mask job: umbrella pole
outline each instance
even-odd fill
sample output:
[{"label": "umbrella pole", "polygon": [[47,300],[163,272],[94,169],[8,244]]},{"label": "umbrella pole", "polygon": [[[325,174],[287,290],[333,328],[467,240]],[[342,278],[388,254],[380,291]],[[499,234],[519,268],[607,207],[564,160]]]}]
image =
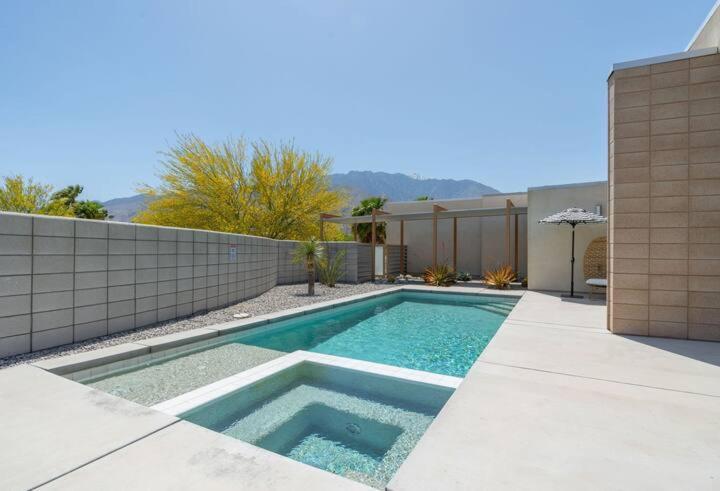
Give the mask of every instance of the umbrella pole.
[{"label": "umbrella pole", "polygon": [[583,298],[583,295],[574,295],[574,272],[575,256],[574,252],[575,248],[575,228],[576,224],[571,223],[572,230],[571,249],[571,289],[569,295],[562,295],[563,297],[570,298]]}]

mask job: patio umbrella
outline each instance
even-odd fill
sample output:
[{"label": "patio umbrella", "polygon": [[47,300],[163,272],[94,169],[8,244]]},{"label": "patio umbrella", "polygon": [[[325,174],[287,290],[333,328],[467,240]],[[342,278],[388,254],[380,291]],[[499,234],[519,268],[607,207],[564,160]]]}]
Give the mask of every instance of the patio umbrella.
[{"label": "patio umbrella", "polygon": [[580,208],[571,208],[549,216],[539,221],[539,223],[546,224],[561,224],[565,223],[570,225],[572,229],[571,262],[571,285],[570,294],[561,296],[572,298],[584,298],[580,295],[574,295],[574,270],[575,256],[574,252],[575,248],[575,228],[577,224],[598,223],[604,223],[608,220],[600,215],[585,210]]}]

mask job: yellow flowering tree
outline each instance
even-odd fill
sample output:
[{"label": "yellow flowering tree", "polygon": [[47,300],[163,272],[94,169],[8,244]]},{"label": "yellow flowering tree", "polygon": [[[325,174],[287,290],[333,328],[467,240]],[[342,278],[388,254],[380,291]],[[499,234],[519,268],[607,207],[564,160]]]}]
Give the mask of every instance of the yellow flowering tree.
[{"label": "yellow flowering tree", "polygon": [[[211,146],[193,134],[179,136],[177,143],[165,154],[160,186],[144,187],[140,191],[150,196],[148,207],[133,218],[133,222],[248,234],[280,239],[305,239],[319,235],[319,213],[324,212],[337,212],[346,205],[346,195],[331,188],[329,176],[332,160],[319,154],[312,154],[298,149],[292,144],[273,145],[263,141],[249,145],[241,139]],[[325,235],[328,239],[341,238],[342,234],[338,227],[327,227]]]}]

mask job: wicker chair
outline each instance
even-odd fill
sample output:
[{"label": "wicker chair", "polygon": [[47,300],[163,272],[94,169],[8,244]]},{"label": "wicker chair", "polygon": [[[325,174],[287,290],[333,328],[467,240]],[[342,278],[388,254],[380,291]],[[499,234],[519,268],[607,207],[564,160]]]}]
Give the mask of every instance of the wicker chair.
[{"label": "wicker chair", "polygon": [[591,241],[586,250],[584,255],[583,270],[585,280],[590,289],[590,298],[596,291],[605,292],[607,288],[607,239],[603,236],[595,239]]}]

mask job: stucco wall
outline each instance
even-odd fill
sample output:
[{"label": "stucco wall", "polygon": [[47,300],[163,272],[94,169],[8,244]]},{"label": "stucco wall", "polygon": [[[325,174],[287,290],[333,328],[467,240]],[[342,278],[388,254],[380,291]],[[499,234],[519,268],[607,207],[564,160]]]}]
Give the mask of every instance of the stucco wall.
[{"label": "stucco wall", "polygon": [[[505,236],[505,217],[485,217],[483,218],[458,218],[458,270],[468,272],[477,277],[486,270],[506,263]],[[505,199],[511,199],[516,206],[527,206],[527,196],[524,192],[474,198],[445,200],[387,203],[383,210],[394,213],[431,212],[434,203],[449,209],[492,208],[505,207]],[[404,227],[405,246],[407,246],[408,272],[416,274],[420,273],[432,263],[432,220],[406,221]],[[452,264],[452,229],[453,223],[452,219],[440,219],[438,223],[438,262]],[[522,214],[519,218],[519,272],[524,275],[527,270],[527,218]],[[400,225],[396,222],[389,222],[387,234],[389,244],[400,244]],[[511,248],[514,244],[514,217],[511,226]]]},{"label": "stucco wall", "polygon": [[720,47],[720,7],[720,2],[717,2],[708,16],[705,23],[702,25],[689,45],[687,51],[707,48]]},{"label": "stucco wall", "polygon": [[[29,352],[150,325],[235,303],[258,295],[278,284],[306,281],[303,268],[290,262],[290,255],[296,243],[242,235],[163,227],[6,213],[0,213],[0,356]],[[357,282],[370,278],[364,271],[366,245],[342,242],[329,248],[348,248],[344,281]]]},{"label": "stucco wall", "polygon": [[[560,211],[573,207],[578,207],[594,212],[596,205],[601,205],[601,214],[607,215],[607,182],[596,182],[559,186],[553,186],[533,188],[528,189],[528,231],[530,239],[528,246],[528,287],[535,290],[570,291],[571,226],[567,225],[558,225],[538,224],[539,220]],[[607,235],[607,226],[602,224],[576,226],[576,235],[575,254],[576,258],[574,275],[576,291],[583,292],[587,291],[583,274],[583,256],[588,245],[594,238]]]}]

